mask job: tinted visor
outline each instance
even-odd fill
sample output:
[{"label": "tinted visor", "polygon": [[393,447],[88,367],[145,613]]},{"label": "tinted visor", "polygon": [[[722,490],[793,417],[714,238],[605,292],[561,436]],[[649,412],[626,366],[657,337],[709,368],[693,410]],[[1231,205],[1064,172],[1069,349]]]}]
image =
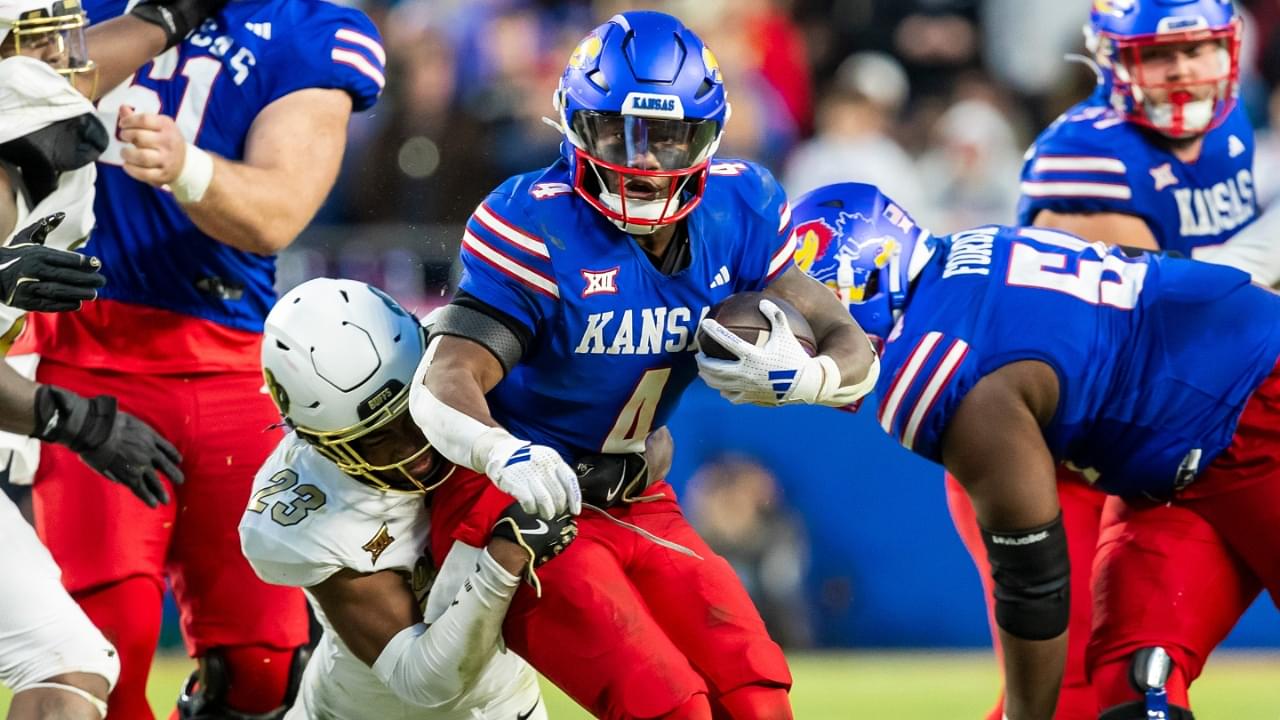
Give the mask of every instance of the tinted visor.
[{"label": "tinted visor", "polygon": [[718,133],[718,125],[712,120],[694,121],[643,117],[586,111],[573,114],[572,129],[584,142],[586,152],[594,159],[613,165],[644,170],[676,171],[688,169],[706,160]]}]

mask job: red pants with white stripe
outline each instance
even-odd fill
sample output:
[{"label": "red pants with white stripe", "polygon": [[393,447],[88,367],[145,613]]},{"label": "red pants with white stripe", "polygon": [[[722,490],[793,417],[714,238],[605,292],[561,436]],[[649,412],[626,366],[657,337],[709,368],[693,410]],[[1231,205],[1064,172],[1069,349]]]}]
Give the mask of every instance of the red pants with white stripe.
[{"label": "red pants with white stripe", "polygon": [[[661,482],[649,488],[662,499],[615,508],[610,513],[663,539],[683,546],[700,556],[691,557],[661,545],[586,508],[578,519],[579,535],[563,554],[538,569],[543,595],[539,599],[526,583],[516,595],[504,625],[504,640],[513,649],[597,718],[659,718],[684,705],[692,696],[705,693],[718,717],[727,717],[717,698],[751,685],[788,690],[792,681],[782,649],[769,638],[765,626],[733,569],[701,540],[685,519],[668,484]],[[514,500],[494,487],[487,477],[462,468],[432,495],[432,552],[439,564],[455,539],[482,548],[497,517]]]},{"label": "red pants with white stripe", "polygon": [[[1070,590],[1071,594],[1067,660],[1055,720],[1095,720],[1098,714],[1095,693],[1087,673],[1086,654],[1091,631],[1092,613],[1092,597],[1090,581],[1103,506],[1108,496],[1086,485],[1077,473],[1060,466],[1058,473],[1059,498],[1066,530],[1071,568]],[[980,572],[996,654],[1001,658],[1001,649],[994,619],[993,582],[985,548],[974,511],[967,495],[958,482],[948,474],[946,479],[948,503],[956,528]],[[988,720],[998,720],[1002,717],[1003,701],[1003,696],[988,715]]]},{"label": "red pants with white stripe", "polygon": [[1232,444],[1189,486],[1169,504],[1108,498],[1094,570],[1094,630],[1088,650],[1088,664],[1101,709],[1141,699],[1128,682],[1130,659],[1135,650],[1156,645],[1168,651],[1176,667],[1168,682],[1169,702],[1189,707],[1187,687],[1198,677],[1209,654],[1219,644],[1263,588],[1280,604],[1280,365],[1251,397],[1240,419]]}]

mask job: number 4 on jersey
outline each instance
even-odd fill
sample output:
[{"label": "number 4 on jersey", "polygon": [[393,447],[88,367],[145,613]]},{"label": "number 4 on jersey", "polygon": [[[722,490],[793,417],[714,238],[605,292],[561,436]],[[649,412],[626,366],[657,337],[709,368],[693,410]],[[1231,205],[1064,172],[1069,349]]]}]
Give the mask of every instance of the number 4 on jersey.
[{"label": "number 4 on jersey", "polygon": [[612,429],[604,441],[601,451],[605,453],[622,453],[643,452],[646,438],[650,434],[658,405],[671,374],[671,368],[657,368],[648,370],[641,378],[631,396],[621,410]]}]

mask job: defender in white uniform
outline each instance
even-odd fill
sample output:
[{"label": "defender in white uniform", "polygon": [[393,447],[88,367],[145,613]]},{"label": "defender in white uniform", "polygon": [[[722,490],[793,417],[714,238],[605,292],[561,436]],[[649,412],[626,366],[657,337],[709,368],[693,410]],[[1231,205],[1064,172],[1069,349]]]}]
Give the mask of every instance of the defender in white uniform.
[{"label": "defender in white uniform", "polygon": [[577,533],[568,515],[547,523],[526,514],[514,503],[495,528],[495,538],[486,550],[456,544],[438,578],[428,553],[428,492],[451,474],[453,467],[432,449],[407,413],[409,385],[425,350],[425,332],[416,319],[385,294],[364,283],[317,278],[283,295],[266,319],[262,361],[268,388],[291,430],[259,472],[240,530],[243,553],[264,581],[304,588],[325,632],[305,672],[298,698],[286,718],[353,720],[358,718],[470,720],[546,718],[534,672],[523,660],[501,647],[501,625],[523,573],[536,582],[532,568],[558,554]]}]

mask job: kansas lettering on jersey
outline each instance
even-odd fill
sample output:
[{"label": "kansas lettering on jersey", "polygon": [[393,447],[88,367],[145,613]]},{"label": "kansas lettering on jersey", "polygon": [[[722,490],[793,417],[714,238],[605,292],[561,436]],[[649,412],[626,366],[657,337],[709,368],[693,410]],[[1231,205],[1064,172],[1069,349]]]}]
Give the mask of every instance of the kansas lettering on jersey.
[{"label": "kansas lettering on jersey", "polygon": [[1280,297],[1250,283],[1249,276],[1231,268],[1154,254],[1135,257],[1049,229],[992,227],[959,233],[942,240],[942,250],[923,271],[906,310],[882,354],[878,418],[883,428],[909,449],[940,463],[942,434],[967,393],[983,377],[1009,363],[1031,359],[1053,366],[1059,380],[1059,408],[1043,433],[1056,459],[1073,462],[1101,489],[1117,495],[1151,494],[1161,496],[1192,478],[1229,445],[1244,404],[1280,358]]},{"label": "kansas lettering on jersey", "polygon": [[[73,313],[41,318],[33,343],[43,355],[66,363],[152,372],[190,372],[257,367],[256,337],[274,300],[274,258],[238,250],[213,239],[198,229],[168,192],[128,178],[122,168],[122,144],[114,137],[100,159],[95,208],[98,225],[84,251],[102,258],[107,284],[89,314]],[[242,161],[251,126],[263,108],[288,94],[308,88],[338,89],[350,94],[356,111],[372,107],[384,84],[385,53],[372,22],[359,11],[319,0],[239,0],[231,3],[176,46],[145,65],[98,103],[99,117],[110,130],[116,127],[121,106],[172,116],[186,140],[232,161]],[[98,23],[122,12],[125,4],[117,0],[85,2],[91,20]]]},{"label": "kansas lettering on jersey", "polygon": [[1154,140],[1150,132],[1126,121],[1107,106],[1104,95],[1098,93],[1067,111],[1042,133],[1029,150],[1023,169],[1017,223],[1030,226],[1041,209],[1061,213],[1118,212],[1143,218],[1161,248],[1191,257],[1195,248],[1221,244],[1252,221],[1258,212],[1253,179],[1254,135],[1242,104],[1236,107],[1224,123],[1207,134],[1198,160],[1185,164]]},{"label": "kansas lettering on jersey", "polygon": [[569,459],[588,452],[638,452],[650,430],[663,424],[696,372],[694,358],[696,325],[713,304],[736,292],[758,290],[791,267],[794,244],[790,211],[783,191],[766,169],[745,161],[718,161],[711,166],[703,200],[686,220],[692,258],[689,267],[670,276],[660,273],[636,242],[573,193],[567,162],[561,161],[548,168],[509,179],[486,199],[468,221],[460,253],[464,269],[460,289],[516,319],[530,330],[534,338],[522,361],[487,397],[494,417],[516,436],[556,448]]},{"label": "kansas lettering on jersey", "polygon": [[[422,495],[383,492],[364,486],[342,473],[293,433],[288,433],[257,473],[248,506],[239,526],[242,551],[258,575],[269,583],[306,588],[320,583],[343,568],[364,574],[391,569],[404,577],[424,608],[430,592],[454,597],[464,577],[435,586],[436,572],[428,554],[429,514]],[[403,702],[340,640],[318,602],[308,592],[308,599],[325,632],[312,658],[319,671],[308,672],[302,693],[309,717],[373,717],[409,720],[423,716],[423,709]],[[473,685],[450,703],[432,709],[432,716],[448,720],[471,720],[475,712],[536,681],[532,669],[514,654],[499,650],[477,676]]]}]

